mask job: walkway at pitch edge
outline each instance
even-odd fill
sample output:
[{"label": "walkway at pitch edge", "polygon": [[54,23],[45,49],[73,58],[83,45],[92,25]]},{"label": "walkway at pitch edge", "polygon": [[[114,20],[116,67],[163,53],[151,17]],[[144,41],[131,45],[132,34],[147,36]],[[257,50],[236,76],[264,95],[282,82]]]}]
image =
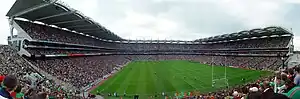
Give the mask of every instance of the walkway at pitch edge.
[{"label": "walkway at pitch edge", "polygon": [[[114,73],[115,74],[121,70],[117,71],[108,76],[108,77],[104,79],[100,78],[103,80],[93,86],[89,89],[88,90],[87,92],[84,92],[84,96],[88,96],[89,92],[93,90],[99,86],[104,83],[104,81],[108,80],[107,79],[112,77],[113,75],[114,77]],[[104,99],[102,96],[98,95],[97,94],[95,99]],[[122,68],[126,66],[127,65],[129,65],[127,64],[131,62],[128,62],[126,63],[122,66],[121,65]],[[81,94],[82,96],[82,93]]]},{"label": "walkway at pitch edge", "polygon": [[[111,74],[107,77],[103,79],[104,78],[100,78],[100,82],[99,82],[95,84],[94,83],[94,87],[93,85],[91,88],[89,88],[87,92],[89,92],[93,90],[102,84],[108,79],[112,77],[117,73],[121,70],[119,70]],[[123,68],[127,65],[129,65],[127,64],[131,62],[127,62],[125,65],[121,66]],[[95,80],[95,82],[96,82],[96,81]]]},{"label": "walkway at pitch edge", "polygon": [[[103,97],[99,95],[96,95],[96,97],[94,99],[106,99]],[[87,97],[89,93],[88,92],[84,92],[84,97]],[[87,99],[87,98],[84,98],[84,99]],[[82,94],[81,94],[82,95]],[[83,96],[82,96],[83,97]]]}]

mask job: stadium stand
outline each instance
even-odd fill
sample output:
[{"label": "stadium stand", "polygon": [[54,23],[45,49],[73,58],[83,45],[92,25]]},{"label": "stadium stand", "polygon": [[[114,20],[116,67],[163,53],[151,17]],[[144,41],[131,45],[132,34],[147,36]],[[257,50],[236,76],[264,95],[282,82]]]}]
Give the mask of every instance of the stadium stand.
[{"label": "stadium stand", "polygon": [[[187,60],[194,61],[206,64],[230,66],[261,70],[270,70],[274,71],[283,66],[290,53],[291,46],[291,42],[293,38],[293,34],[280,27],[268,27],[260,29],[256,29],[206,38],[190,41],[154,40],[126,40],[119,37],[96,22],[73,9],[61,3],[54,0],[17,0],[16,2],[7,14],[10,19],[10,26],[20,31],[17,36],[10,35],[8,44],[17,51],[12,50],[7,46],[2,46],[0,50],[3,57],[0,57],[2,62],[1,66],[3,66],[1,75],[12,74],[17,75],[18,79],[22,79],[24,75],[28,74],[27,71],[39,73],[33,70],[27,62],[27,60],[38,68],[63,81],[73,85],[82,91],[88,91],[97,81],[105,79],[109,75],[116,71],[124,65],[131,61],[142,60]],[[257,83],[237,87],[230,90],[224,90],[214,93],[198,95],[192,97],[224,97],[228,96],[239,97],[243,97],[242,93],[249,93],[248,89],[260,85]],[[61,84],[53,85],[44,86],[47,90],[51,90],[50,95],[54,94],[59,97],[66,93],[70,96],[75,96],[74,91],[57,94],[51,91]],[[25,12],[23,8],[30,8],[35,10]],[[273,79],[261,79],[261,81],[273,81]],[[271,86],[264,86],[263,89],[269,88]],[[45,76],[43,79],[47,79]]]},{"label": "stadium stand", "polygon": [[[31,65],[26,62],[24,58],[20,57],[17,53],[16,50],[14,50],[10,47],[6,45],[0,45],[0,72],[1,77],[4,77],[8,75],[12,75],[16,76],[19,81],[19,85],[17,86],[20,86],[22,90],[19,93],[25,94],[25,97],[29,97],[27,98],[33,97],[39,93],[42,92],[47,92],[49,96],[50,97],[54,98],[69,97],[73,99],[80,99],[80,97],[76,97],[74,91],[66,90],[59,90],[64,88],[58,84],[55,84],[54,81],[46,78],[41,74],[31,67]],[[4,81],[2,79],[0,82]]]},{"label": "stadium stand", "polygon": [[287,46],[283,46],[288,44],[290,40],[290,37],[274,37],[266,38],[254,39],[239,41],[228,42],[224,43],[212,44],[180,44],[144,44],[146,43],[138,44],[125,44],[127,43],[119,44],[104,42],[102,42],[96,39],[82,35],[70,32],[55,28],[24,21],[17,20],[16,22],[21,25],[21,26],[29,35],[31,37],[36,40],[46,41],[59,42],[77,44],[107,47],[114,48],[126,48],[130,50],[145,50],[149,49],[156,50],[162,50],[179,49],[177,50],[186,49],[201,49],[205,48],[210,49],[231,48],[268,48],[285,47]]},{"label": "stadium stand", "polygon": [[84,87],[98,79],[103,77],[105,75],[110,74],[113,70],[114,67],[124,65],[127,61],[121,56],[92,56],[90,57],[86,57],[66,58],[58,58],[43,60],[34,60],[33,64],[34,63],[40,68],[47,71],[48,72],[53,75],[66,82],[70,82],[71,83],[75,86],[79,88]]},{"label": "stadium stand", "polygon": [[30,22],[22,21],[16,21],[28,34],[31,37],[36,40],[47,41],[58,42],[69,43],[87,45],[98,46],[102,46],[109,47],[114,46],[114,44],[105,42],[102,42],[96,39],[82,35],[70,32],[55,28],[48,27],[44,25],[35,24]]}]

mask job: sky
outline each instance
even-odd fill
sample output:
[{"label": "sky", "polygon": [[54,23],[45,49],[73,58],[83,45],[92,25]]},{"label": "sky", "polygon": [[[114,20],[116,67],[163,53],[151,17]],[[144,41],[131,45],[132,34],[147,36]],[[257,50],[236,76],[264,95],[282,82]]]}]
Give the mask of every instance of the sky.
[{"label": "sky", "polygon": [[[247,30],[257,28],[261,28],[269,26],[281,26],[288,29],[294,33],[294,44],[296,50],[300,50],[300,0],[61,0],[73,8],[78,10],[88,16],[116,34],[126,39],[156,39],[179,40],[191,40],[228,33],[238,32],[243,30]],[[7,18],[5,15],[16,0],[6,0],[1,2],[0,17],[0,44],[6,44],[9,33],[9,28]]]}]

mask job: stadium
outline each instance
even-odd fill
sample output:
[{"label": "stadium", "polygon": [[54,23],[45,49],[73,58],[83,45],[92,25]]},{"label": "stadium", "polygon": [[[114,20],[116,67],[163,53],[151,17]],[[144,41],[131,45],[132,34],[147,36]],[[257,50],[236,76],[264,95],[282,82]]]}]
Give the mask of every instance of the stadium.
[{"label": "stadium", "polygon": [[289,68],[295,69],[300,64],[293,60],[295,56],[293,41],[293,33],[283,27],[275,26],[265,27],[247,30],[188,41],[178,40],[131,40],[122,38],[87,16],[58,0],[17,0],[7,13],[10,29],[10,35],[8,38],[8,46],[0,46],[1,68],[0,75],[14,74],[20,81],[20,86],[31,86],[36,93],[42,92],[46,92],[49,97],[60,99],[66,98],[71,99],[95,98],[106,99],[161,99],[163,98],[198,99],[214,97],[211,99],[223,99],[226,97],[243,97],[249,93],[249,88],[258,88],[254,86],[261,82],[275,82],[274,86],[267,86],[273,89],[275,93],[282,91],[278,87],[276,80],[285,80],[278,76],[278,71],[288,74]]}]

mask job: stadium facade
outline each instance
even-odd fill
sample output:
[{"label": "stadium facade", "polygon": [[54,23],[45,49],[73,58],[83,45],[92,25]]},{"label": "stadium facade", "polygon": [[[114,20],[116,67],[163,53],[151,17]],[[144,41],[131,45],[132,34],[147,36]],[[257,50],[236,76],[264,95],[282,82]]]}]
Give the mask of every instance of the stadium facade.
[{"label": "stadium facade", "polygon": [[[45,60],[52,59],[48,61],[59,60],[55,58],[68,57],[81,57],[92,56],[92,60],[97,56],[105,56],[104,60],[108,58],[112,59],[129,60],[148,59],[152,60],[163,59],[177,59],[178,56],[187,57],[192,60],[198,60],[204,63],[210,63],[226,65],[249,65],[260,66],[263,64],[257,63],[252,63],[253,57],[258,57],[256,58],[259,62],[263,62],[269,66],[261,66],[276,68],[283,66],[287,63],[289,56],[293,55],[293,34],[287,30],[281,27],[274,26],[243,31],[204,38],[191,41],[173,40],[128,40],[118,36],[95,21],[79,12],[78,10],[73,9],[62,2],[57,0],[17,0],[6,15],[9,19],[10,31],[11,34],[8,38],[8,44],[17,50],[19,55],[33,59],[43,58],[45,61],[34,61],[33,63],[40,66],[49,65]],[[237,60],[241,59],[248,60],[243,63],[229,62],[224,63],[224,57],[229,60]],[[77,87],[87,86],[90,82],[83,82],[83,84],[75,85]],[[217,62],[212,62],[213,56],[215,60],[222,60]],[[66,82],[77,82],[70,80],[66,80]],[[70,60],[67,59],[61,59],[66,62]],[[111,69],[107,69],[108,71],[112,71]],[[89,80],[94,80],[98,77]],[[51,74],[52,70],[48,73]],[[47,71],[47,68],[43,70]],[[17,34],[12,33],[17,32]]]}]

